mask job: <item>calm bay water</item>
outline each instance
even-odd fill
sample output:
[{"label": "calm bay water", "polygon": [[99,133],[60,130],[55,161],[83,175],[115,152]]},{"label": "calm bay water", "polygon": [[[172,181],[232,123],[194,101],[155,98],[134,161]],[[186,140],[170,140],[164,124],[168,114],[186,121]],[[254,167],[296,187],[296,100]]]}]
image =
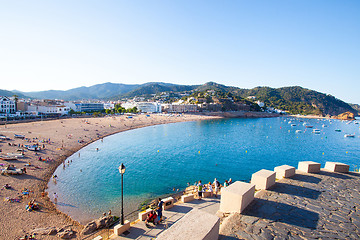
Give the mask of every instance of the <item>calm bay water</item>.
[{"label": "calm bay water", "polygon": [[[48,192],[51,198],[54,191],[59,195],[58,208],[80,222],[85,223],[110,210],[118,216],[120,211],[120,176],[118,168],[122,162],[126,167],[126,172],[124,176],[124,196],[125,214],[131,212],[137,208],[142,201],[162,195],[173,193],[173,189],[184,189],[190,183],[200,180],[204,182],[214,181],[215,176],[222,182],[230,178],[234,180],[249,181],[253,173],[261,169],[273,170],[274,167],[285,164],[296,166],[299,161],[314,161],[322,163],[323,168],[326,161],[339,161],[350,165],[352,170],[356,165],[360,165],[360,137],[359,125],[352,123],[348,124],[337,120],[297,119],[292,122],[298,126],[291,126],[288,122],[290,118],[261,118],[257,119],[226,119],[179,123],[154,126],[128,131],[107,137],[102,141],[94,142],[68,158],[71,163],[64,168],[60,166],[55,173],[58,177],[56,184],[50,180]],[[312,134],[312,129],[306,128],[301,121],[306,122],[321,130],[320,134]],[[346,133],[356,134],[356,138],[343,138]],[[343,132],[336,132],[335,129],[341,129]],[[303,131],[295,134],[295,130]],[[324,123],[328,127],[321,127]]]}]

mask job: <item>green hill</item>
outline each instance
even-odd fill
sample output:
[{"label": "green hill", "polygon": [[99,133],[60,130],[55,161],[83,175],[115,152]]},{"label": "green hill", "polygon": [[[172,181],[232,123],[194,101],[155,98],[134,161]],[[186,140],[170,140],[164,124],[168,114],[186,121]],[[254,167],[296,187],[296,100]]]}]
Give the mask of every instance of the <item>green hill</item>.
[{"label": "green hill", "polygon": [[148,83],[144,84],[133,90],[125,94],[121,94],[112,98],[131,98],[137,96],[148,96],[154,94],[158,94],[164,92],[177,92],[190,91],[197,87],[195,86],[184,85],[180,85],[165,83],[160,82],[156,83]]},{"label": "green hill", "polygon": [[27,98],[27,96],[25,96],[25,95],[21,93],[16,91],[12,91],[4,90],[0,89],[0,96],[13,97],[11,96],[17,95],[19,97],[23,98]]},{"label": "green hill", "polygon": [[163,92],[171,93],[165,100],[171,102],[179,98],[187,95],[179,93],[186,93],[189,95],[196,93],[216,92],[218,101],[223,101],[227,98],[232,98],[235,102],[255,106],[247,99],[250,95],[256,97],[252,102],[260,101],[264,103],[266,107],[271,107],[286,111],[292,114],[336,115],[349,111],[357,115],[359,110],[359,105],[350,105],[333,96],[297,86],[277,88],[263,87],[258,87],[251,89],[246,89],[224,85],[213,82],[209,82],[202,85],[181,85],[159,82],[152,82],[154,83],[136,84],[132,85],[113,83],[98,84],[93,86],[76,88],[64,91],[54,90],[35,92],[24,92],[0,90],[0,95],[11,96],[16,94],[20,97],[28,96],[34,98],[47,99],[79,100],[83,99],[116,100],[138,96],[142,96],[151,99],[156,95],[156,99],[160,100]]},{"label": "green hill", "polygon": [[337,115],[342,113],[348,111],[355,113],[356,111],[348,104],[338,99],[333,96],[297,86],[292,87],[285,87],[274,89],[276,88],[264,87],[258,87],[242,92],[241,96],[246,97],[255,96],[257,100],[264,102],[267,107],[272,107],[287,111],[292,114],[303,114],[326,115]]}]

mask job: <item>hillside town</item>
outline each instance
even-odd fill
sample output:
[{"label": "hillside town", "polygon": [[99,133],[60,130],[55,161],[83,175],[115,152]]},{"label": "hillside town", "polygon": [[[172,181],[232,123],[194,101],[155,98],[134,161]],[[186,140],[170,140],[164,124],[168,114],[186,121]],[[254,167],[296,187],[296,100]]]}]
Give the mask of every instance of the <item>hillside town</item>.
[{"label": "hillside town", "polygon": [[67,101],[56,99],[21,99],[16,96],[8,97],[4,96],[0,96],[0,117],[2,120],[57,117],[72,115],[111,114],[119,114],[128,112],[133,113],[185,113],[208,112],[241,111],[263,111],[286,114],[286,112],[270,107],[265,108],[264,103],[256,100],[256,97],[252,96],[246,99],[241,99],[230,96],[219,96],[215,91],[209,90],[208,91],[194,94],[181,95],[181,98],[177,97],[170,97],[170,93],[163,93],[158,97],[151,99],[146,99],[143,97],[136,97],[129,99],[114,101],[95,100]]}]

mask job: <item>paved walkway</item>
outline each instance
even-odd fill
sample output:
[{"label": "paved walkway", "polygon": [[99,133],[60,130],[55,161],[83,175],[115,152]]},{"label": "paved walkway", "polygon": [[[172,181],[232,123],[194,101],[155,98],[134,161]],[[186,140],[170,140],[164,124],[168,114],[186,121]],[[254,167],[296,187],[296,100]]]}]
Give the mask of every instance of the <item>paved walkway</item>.
[{"label": "paved walkway", "polygon": [[127,235],[118,236],[112,235],[110,239],[116,240],[133,239],[137,239],[141,240],[150,239],[154,238],[173,224],[181,218],[187,213],[194,208],[200,209],[204,211],[215,215],[219,209],[220,203],[220,198],[204,198],[201,200],[195,200],[191,202],[178,204],[172,208],[162,212],[165,219],[164,223],[156,226],[149,224],[152,227],[147,227],[144,222],[140,221],[133,225],[131,227]]},{"label": "paved walkway", "polygon": [[297,174],[293,178],[280,180],[273,188],[267,191],[263,191],[242,214],[232,214],[228,217],[224,219],[220,229],[220,235],[219,239],[223,240],[240,239],[360,239],[360,174],[356,173],[341,174],[322,171],[317,174],[307,174],[297,171]]}]

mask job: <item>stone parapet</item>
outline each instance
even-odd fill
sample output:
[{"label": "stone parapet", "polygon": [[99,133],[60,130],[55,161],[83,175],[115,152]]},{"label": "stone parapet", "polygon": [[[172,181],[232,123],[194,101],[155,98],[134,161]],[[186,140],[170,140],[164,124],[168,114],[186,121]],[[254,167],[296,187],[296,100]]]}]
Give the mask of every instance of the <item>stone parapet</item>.
[{"label": "stone parapet", "polygon": [[194,200],[195,198],[194,194],[189,194],[181,196],[181,201],[184,203],[189,202]]},{"label": "stone parapet", "polygon": [[124,225],[119,224],[114,227],[114,234],[117,236],[119,236],[124,232],[130,229],[130,221],[126,220],[124,221]]},{"label": "stone parapet", "polygon": [[163,210],[166,210],[173,207],[174,205],[174,198],[172,197],[167,197],[169,198],[162,199],[163,203]]},{"label": "stone parapet", "polygon": [[303,162],[299,162],[298,166],[298,170],[303,172],[310,173],[316,173],[320,172],[320,170],[321,164],[316,162],[310,161],[301,161]]},{"label": "stone parapet", "polygon": [[263,169],[253,174],[251,180],[251,184],[254,184],[256,189],[267,189],[274,185],[275,183],[276,177],[276,173],[273,171]]},{"label": "stone parapet", "polygon": [[294,167],[287,165],[283,165],[281,166],[275,167],[274,170],[276,173],[276,178],[279,179],[283,178],[287,178],[291,177],[295,175],[295,167]]},{"label": "stone parapet", "polygon": [[349,171],[349,165],[343,164],[344,163],[334,162],[326,162],[325,167],[326,170],[333,172],[348,173]]},{"label": "stone parapet", "polygon": [[255,185],[243,182],[237,181],[227,187],[222,189],[221,196],[220,207],[220,211],[224,213],[229,212],[236,212],[241,213],[251,202],[254,198],[255,189]]}]

